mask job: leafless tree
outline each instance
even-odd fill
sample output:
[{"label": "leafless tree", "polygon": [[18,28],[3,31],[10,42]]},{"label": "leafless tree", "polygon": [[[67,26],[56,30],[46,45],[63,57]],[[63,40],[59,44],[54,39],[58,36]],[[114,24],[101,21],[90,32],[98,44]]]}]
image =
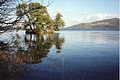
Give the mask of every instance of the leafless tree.
[{"label": "leafless tree", "polygon": [[[16,14],[16,5],[22,2],[29,3],[32,1],[30,0],[1,0],[0,3],[0,31],[1,29],[5,31],[2,32],[8,31],[6,30],[12,29],[15,24],[22,19],[24,15],[22,15],[18,18],[17,19],[15,12]],[[50,1],[48,0],[48,1],[47,5],[44,6],[48,7],[52,4],[54,0]],[[41,2],[43,5],[43,0]],[[26,13],[26,14],[30,12],[29,11],[27,12]]]},{"label": "leafless tree", "polygon": [[13,12],[15,11],[15,5],[14,7],[15,3],[15,0],[2,0],[0,3],[0,29],[2,29],[7,30],[12,24],[11,23],[14,18],[12,17],[14,17],[13,14],[14,16]]},{"label": "leafless tree", "polygon": [[[0,35],[8,30],[13,29],[13,26],[17,24],[24,16],[24,15],[29,13],[30,11],[27,12],[19,17],[16,16],[16,5],[17,5],[22,2],[28,3],[28,4],[32,1],[30,0],[0,0],[0,30],[4,31],[1,33],[0,31]],[[52,4],[54,0],[50,1],[48,0],[48,3],[46,4],[47,5],[43,4],[43,0],[41,2],[44,6],[48,7]],[[6,45],[4,43],[0,41],[0,46]],[[10,40],[7,41],[10,42]],[[6,46],[8,44],[7,42]]]},{"label": "leafless tree", "polygon": [[[5,31],[4,32],[8,30],[9,29],[13,28],[13,24],[14,26],[22,17],[22,16],[18,18],[17,19],[15,12],[16,14],[16,5],[21,2],[23,1],[23,2],[26,0],[4,0],[0,1],[0,31],[1,29]],[[29,0],[25,1],[27,2],[31,1]]]}]

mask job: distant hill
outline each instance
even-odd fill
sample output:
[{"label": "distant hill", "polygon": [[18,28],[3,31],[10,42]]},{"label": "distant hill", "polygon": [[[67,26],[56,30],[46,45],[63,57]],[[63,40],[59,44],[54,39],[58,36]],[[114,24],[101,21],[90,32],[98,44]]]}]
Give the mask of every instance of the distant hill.
[{"label": "distant hill", "polygon": [[106,19],[93,22],[87,23],[82,23],[75,25],[74,25],[70,27],[64,28],[64,30],[119,30],[119,18],[114,18],[110,19]]}]

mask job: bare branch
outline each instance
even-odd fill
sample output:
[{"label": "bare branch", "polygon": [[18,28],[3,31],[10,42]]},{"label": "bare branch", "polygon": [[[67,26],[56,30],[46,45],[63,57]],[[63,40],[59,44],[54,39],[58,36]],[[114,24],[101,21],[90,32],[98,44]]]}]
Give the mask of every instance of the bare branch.
[{"label": "bare branch", "polygon": [[48,7],[55,1],[53,0],[50,2],[48,0],[48,3],[46,7]]}]

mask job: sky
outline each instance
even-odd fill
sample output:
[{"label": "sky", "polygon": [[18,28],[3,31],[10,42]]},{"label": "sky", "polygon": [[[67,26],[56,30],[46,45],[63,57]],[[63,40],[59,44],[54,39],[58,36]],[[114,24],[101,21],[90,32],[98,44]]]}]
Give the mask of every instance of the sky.
[{"label": "sky", "polygon": [[[119,0],[54,0],[54,1],[48,8],[48,11],[53,19],[54,19],[57,12],[60,12],[63,16],[63,20],[64,20],[66,24],[65,24],[66,26],[64,27],[69,27],[69,26],[77,24],[86,22],[90,22],[104,19],[113,18],[118,18],[119,16]],[[48,1],[50,2],[53,1],[53,0],[47,0],[43,0],[43,4],[42,2],[43,5],[47,5],[48,3]],[[41,3],[41,0],[32,0],[35,2],[39,2]]]}]

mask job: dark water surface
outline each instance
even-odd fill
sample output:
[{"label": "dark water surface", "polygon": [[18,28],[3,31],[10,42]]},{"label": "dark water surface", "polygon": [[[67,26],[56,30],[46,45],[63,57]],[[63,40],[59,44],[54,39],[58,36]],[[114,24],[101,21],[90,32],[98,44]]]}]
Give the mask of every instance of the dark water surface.
[{"label": "dark water surface", "polygon": [[[119,66],[118,67],[119,61],[119,57],[118,59],[119,53],[119,46],[118,42],[119,40],[118,31],[67,31],[55,32],[55,34],[35,35],[25,34],[24,31],[19,31],[13,38],[10,42],[12,41],[12,42],[9,46],[9,47],[0,52],[0,80],[118,80]],[[4,33],[2,37],[0,37],[1,39],[5,39],[7,40]]]}]

